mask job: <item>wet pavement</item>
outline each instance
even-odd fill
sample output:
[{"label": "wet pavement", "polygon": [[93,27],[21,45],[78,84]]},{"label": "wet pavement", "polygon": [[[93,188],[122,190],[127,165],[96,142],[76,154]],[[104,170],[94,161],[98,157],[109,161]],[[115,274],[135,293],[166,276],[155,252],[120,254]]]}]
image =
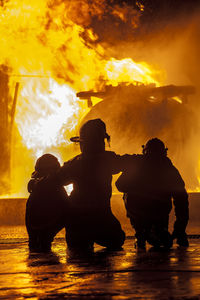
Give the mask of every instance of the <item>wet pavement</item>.
[{"label": "wet pavement", "polygon": [[[200,203],[200,193],[194,193],[190,195],[190,221],[186,230],[190,236],[190,247],[186,249],[181,249],[175,244],[169,252],[157,252],[148,247],[146,252],[137,252],[134,246],[134,233],[127,218],[123,203],[120,195],[113,195],[113,209],[114,213],[120,221],[128,237],[121,251],[109,252],[96,244],[93,255],[77,256],[68,253],[64,237],[65,232],[61,231],[56,237],[50,254],[29,254],[28,247],[28,238],[24,224],[26,199],[1,199],[0,205],[0,299],[73,299],[100,299],[105,300],[138,299],[168,299],[172,300],[183,299],[200,299],[200,221],[199,217]],[[169,228],[173,228],[174,212],[171,213]]]},{"label": "wet pavement", "polygon": [[110,252],[99,246],[95,246],[94,253],[86,255],[77,256],[68,252],[65,241],[61,233],[54,241],[51,254],[29,254],[27,240],[26,236],[22,235],[24,227],[21,227],[21,231],[17,228],[12,227],[12,230],[19,231],[18,235],[11,239],[8,237],[0,240],[0,299],[106,299],[104,300],[126,299],[200,299],[200,240],[196,238],[190,238],[190,247],[186,249],[177,247],[175,244],[170,251],[156,251],[148,246],[146,252],[138,252],[134,247],[134,237],[128,237],[122,250]]}]

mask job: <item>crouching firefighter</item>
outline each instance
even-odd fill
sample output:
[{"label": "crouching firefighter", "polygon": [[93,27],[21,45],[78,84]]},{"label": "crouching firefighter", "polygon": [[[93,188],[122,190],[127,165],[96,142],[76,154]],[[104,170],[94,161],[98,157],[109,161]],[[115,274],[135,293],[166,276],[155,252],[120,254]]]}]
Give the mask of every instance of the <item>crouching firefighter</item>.
[{"label": "crouching firefighter", "polygon": [[26,215],[25,217],[26,227],[29,237],[29,248],[31,252],[47,252],[51,250],[51,244],[54,238],[59,231],[66,226],[68,210],[68,197],[64,188],[56,183],[54,176],[55,177],[56,172],[60,169],[60,165],[56,157],[50,154],[45,154],[36,160],[35,170],[32,174],[32,177],[28,184],[28,190],[30,194],[26,204]]},{"label": "crouching firefighter", "polygon": [[66,233],[66,240],[69,249],[83,250],[92,249],[95,242],[100,245],[112,249],[120,248],[123,244],[125,239],[125,234],[121,227],[120,223],[111,211],[110,199],[112,194],[112,189],[111,185],[112,179],[112,175],[118,173],[123,170],[123,157],[114,153],[115,152],[105,150],[105,139],[110,140],[110,138],[106,131],[105,123],[100,119],[93,119],[84,123],[80,130],[80,136],[71,138],[71,141],[79,143],[80,147],[81,153],[64,164],[59,171],[57,175],[57,180],[64,185],[69,183],[69,175],[74,187],[70,197],[70,218]]},{"label": "crouching firefighter", "polygon": [[[178,245],[187,247],[189,244],[185,230],[189,219],[188,196],[183,179],[178,171],[167,156],[167,149],[164,144],[160,139],[154,138],[147,142],[143,149],[143,155],[131,155],[128,168],[123,172],[116,182],[117,189],[124,193],[124,198],[126,210],[132,226],[135,230],[136,242],[136,247],[145,249],[146,243],[147,242],[155,247],[163,247],[168,248],[172,247],[173,239],[177,239]],[[172,208],[172,198],[174,206],[176,218],[172,235],[168,232],[169,214]]]}]

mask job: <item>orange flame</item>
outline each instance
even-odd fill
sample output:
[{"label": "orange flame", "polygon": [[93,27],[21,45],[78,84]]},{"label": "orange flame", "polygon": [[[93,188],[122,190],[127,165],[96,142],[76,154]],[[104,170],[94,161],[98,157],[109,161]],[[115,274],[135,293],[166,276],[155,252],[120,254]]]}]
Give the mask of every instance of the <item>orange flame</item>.
[{"label": "orange flame", "polygon": [[[76,92],[69,86],[65,84],[60,84],[52,78],[39,80],[31,79],[27,80],[23,84],[19,98],[16,118],[16,122],[20,133],[28,149],[33,149],[37,150],[37,156],[43,152],[48,148],[52,146],[58,146],[65,142],[64,133],[66,130],[71,131],[76,127],[81,117],[88,111],[86,107],[83,108],[83,104],[81,105],[76,96]],[[154,83],[158,85],[158,81],[153,78],[152,70],[146,66],[148,64],[135,64],[132,59],[115,60],[113,57],[111,60],[102,62],[102,68],[101,73],[106,82],[115,86],[120,82],[128,82],[139,81],[145,83]],[[92,84],[90,83],[86,88],[89,88]],[[87,81],[91,78],[88,76]]]},{"label": "orange flame", "polygon": [[65,84],[59,85],[55,80],[51,79],[46,80],[49,86],[45,83],[45,89],[39,80],[36,81],[32,79],[28,81],[21,91],[18,104],[18,108],[16,118],[16,122],[20,133],[28,149],[44,150],[45,148],[58,145],[65,141],[63,135],[65,128],[73,129],[76,124],[75,120],[78,118],[78,114],[80,107],[78,104],[75,93],[70,87]]},{"label": "orange flame", "polygon": [[[84,1],[77,1],[82,5],[80,10],[85,12],[79,25],[74,24],[78,17],[71,13],[74,4],[77,7],[73,1],[69,1],[69,8],[66,12],[66,3],[61,1],[59,5],[53,7],[47,1],[35,0],[10,0],[0,7],[0,32],[1,36],[0,59],[0,64],[5,64],[12,68],[12,74],[22,76],[26,75],[31,77],[21,77],[20,84],[21,88],[18,98],[16,114],[16,123],[24,144],[29,149],[34,150],[35,155],[34,159],[52,147],[59,147],[66,140],[65,131],[75,130],[81,119],[88,111],[85,103],[77,99],[76,92],[85,90],[98,89],[102,79],[108,83],[116,86],[120,82],[128,82],[139,81],[145,83],[154,83],[158,86],[161,81],[160,72],[144,63],[135,63],[130,57],[120,60],[113,58],[105,59],[106,48],[99,44],[87,45],[82,35],[85,31],[90,41],[96,41],[97,37],[91,29],[86,29],[82,27],[89,23],[88,7],[83,5]],[[96,2],[91,6],[94,13],[99,16],[103,11],[104,1],[100,1],[98,6]],[[117,10],[111,14],[119,16],[122,21],[128,10]],[[10,87],[16,77],[10,77]]]}]

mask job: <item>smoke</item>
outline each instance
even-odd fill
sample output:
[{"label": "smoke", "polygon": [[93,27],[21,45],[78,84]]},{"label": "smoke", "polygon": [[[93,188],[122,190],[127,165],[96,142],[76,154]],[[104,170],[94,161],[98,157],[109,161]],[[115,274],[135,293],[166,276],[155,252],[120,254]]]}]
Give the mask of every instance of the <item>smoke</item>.
[{"label": "smoke", "polygon": [[154,23],[150,25],[151,31],[147,29],[145,20],[145,25],[140,23],[135,31],[135,36],[131,39],[116,39],[113,45],[109,40],[105,41],[109,44],[107,54],[120,59],[127,57],[132,58],[137,61],[145,61],[165,71],[166,77],[164,85],[172,84],[177,85],[193,85],[196,89],[196,95],[188,97],[188,102],[181,104],[173,102],[167,104],[154,104],[150,103],[136,95],[123,93],[120,98],[116,95],[115,99],[110,99],[98,104],[92,109],[87,118],[101,117],[106,123],[112,139],[112,146],[114,150],[120,153],[126,152],[131,153],[141,152],[141,145],[145,143],[148,139],[156,136],[162,139],[166,144],[169,149],[168,154],[183,176],[187,187],[191,190],[195,190],[200,186],[198,181],[200,170],[199,166],[200,158],[200,144],[199,140],[200,132],[199,115],[200,111],[199,92],[200,83],[199,68],[199,62],[200,44],[199,40],[200,30],[199,20],[200,14],[199,6],[188,13],[184,5],[184,9],[173,13],[173,17],[164,19],[158,18]]}]

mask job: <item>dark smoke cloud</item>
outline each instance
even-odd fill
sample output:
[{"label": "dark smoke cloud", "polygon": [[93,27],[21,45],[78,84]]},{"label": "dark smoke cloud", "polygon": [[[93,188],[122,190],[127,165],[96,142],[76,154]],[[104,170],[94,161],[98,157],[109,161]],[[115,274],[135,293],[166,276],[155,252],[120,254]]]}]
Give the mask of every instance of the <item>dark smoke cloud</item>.
[{"label": "dark smoke cloud", "polygon": [[69,1],[67,5],[70,7],[70,15],[74,22],[86,28],[92,28],[94,32],[98,37],[95,42],[97,43],[101,42],[111,45],[116,45],[120,42],[129,40],[131,42],[153,37],[153,35],[157,35],[168,27],[170,23],[178,23],[181,19],[181,26],[186,27],[193,17],[193,16],[200,7],[200,0],[190,0],[192,1],[184,0],[136,0],[112,0],[108,1],[102,0],[97,0],[93,1],[87,0],[79,0],[74,2]]},{"label": "dark smoke cloud", "polygon": [[[64,2],[60,0],[54,0],[49,3],[49,7],[51,11],[55,11],[57,9],[62,6],[62,15],[58,17],[60,17],[62,21],[63,26],[69,26],[68,21],[69,19],[76,24],[82,26],[86,31],[83,36],[87,42],[94,43],[94,41],[89,39],[87,35],[87,30],[91,28],[97,37],[95,43],[104,42],[112,44],[118,40],[125,39],[132,36],[135,29],[138,25],[141,13],[137,5],[130,4],[125,1],[121,1],[91,0],[68,0]],[[47,17],[47,28],[50,28],[54,22],[51,13]],[[112,31],[112,35],[110,34]]]}]

